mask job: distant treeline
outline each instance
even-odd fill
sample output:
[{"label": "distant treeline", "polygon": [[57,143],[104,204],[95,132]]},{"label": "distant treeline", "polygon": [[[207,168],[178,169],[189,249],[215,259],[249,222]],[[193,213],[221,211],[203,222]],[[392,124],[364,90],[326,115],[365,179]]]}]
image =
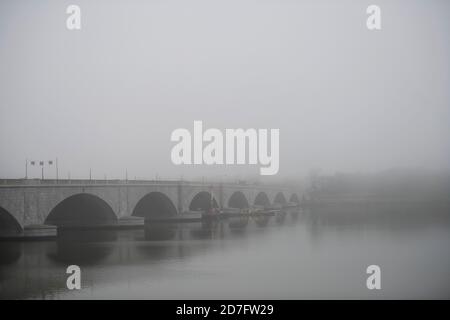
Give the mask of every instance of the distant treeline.
[{"label": "distant treeline", "polygon": [[417,201],[426,200],[428,201],[433,200],[450,201],[450,173],[432,173],[421,170],[405,170],[393,169],[386,171],[374,174],[340,173],[328,176],[322,175],[316,175],[311,177],[309,192],[309,198],[312,200],[339,198],[358,199],[364,198],[369,199],[400,199]]}]

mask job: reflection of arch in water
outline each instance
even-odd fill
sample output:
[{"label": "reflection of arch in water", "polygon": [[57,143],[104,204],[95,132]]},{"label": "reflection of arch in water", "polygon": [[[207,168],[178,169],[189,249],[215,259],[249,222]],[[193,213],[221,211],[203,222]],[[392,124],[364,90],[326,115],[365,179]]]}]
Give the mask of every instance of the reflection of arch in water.
[{"label": "reflection of arch in water", "polygon": [[12,214],[11,214],[5,209],[1,207],[0,208],[0,237],[4,237],[20,235],[23,231],[22,227]]},{"label": "reflection of arch in water", "polygon": [[147,219],[158,218],[171,217],[177,215],[177,211],[171,200],[164,194],[160,192],[151,192],[146,195],[138,201],[132,213],[133,216],[143,217]]},{"label": "reflection of arch in water", "polygon": [[52,260],[58,263],[66,265],[74,264],[77,265],[89,265],[96,264],[106,259],[112,252],[115,245],[114,243],[117,239],[117,230],[59,230],[56,245],[56,251],[47,253],[47,256]]},{"label": "reflection of arch in water", "polygon": [[281,210],[275,214],[275,221],[279,224],[283,224],[285,222],[286,216],[287,214],[285,210]]},{"label": "reflection of arch in water", "polygon": [[208,211],[212,208],[210,207],[218,208],[218,205],[216,199],[212,196],[210,192],[202,191],[198,193],[197,193],[192,200],[189,206],[189,210],[192,211]]},{"label": "reflection of arch in water", "polygon": [[108,225],[113,224],[117,222],[117,218],[113,210],[105,201],[94,195],[86,193],[82,193],[73,195],[65,199],[55,206],[50,212],[45,221],[45,224],[54,225],[61,227],[82,227]]},{"label": "reflection of arch in water", "polygon": [[152,241],[156,241],[173,240],[177,234],[178,226],[176,223],[171,223],[157,222],[155,223],[149,223],[145,224],[144,231],[144,235],[146,240]]},{"label": "reflection of arch in water", "polygon": [[263,214],[259,214],[261,215],[255,215],[253,218],[253,219],[258,227],[265,227],[267,226],[269,221],[271,217],[269,215]]},{"label": "reflection of arch in water", "polygon": [[166,260],[180,257],[180,248],[185,247],[178,241],[168,243],[163,241],[160,242],[156,241],[155,242],[149,241],[143,241],[136,244],[136,250],[142,257],[151,261]]},{"label": "reflection of arch in water", "polygon": [[266,193],[264,192],[259,192],[255,198],[254,203],[255,206],[260,206],[265,207],[265,208],[270,206],[270,201]]},{"label": "reflection of arch in water", "polygon": [[248,208],[249,206],[249,204],[246,197],[245,196],[241,191],[235,191],[231,196],[228,202],[228,207],[233,208],[240,208],[238,209]]},{"label": "reflection of arch in water", "polygon": [[229,219],[229,221],[228,225],[229,229],[232,234],[243,234],[245,231],[247,227],[249,222],[249,218],[247,217],[235,217],[237,218],[233,218]]},{"label": "reflection of arch in water", "polygon": [[[0,241],[0,266],[5,266],[11,264],[12,264],[19,260],[22,255],[22,250],[23,250],[21,242],[13,241]],[[2,276],[0,272],[0,283],[2,279]],[[0,270],[1,271],[1,267]]]},{"label": "reflection of arch in water", "polygon": [[207,221],[203,221],[200,225],[194,225],[196,226],[190,228],[190,232],[189,234],[190,238],[203,240],[204,239],[211,239],[218,238],[222,239],[224,237],[223,233],[223,229],[219,228],[224,225],[220,222],[216,220],[205,220]]}]

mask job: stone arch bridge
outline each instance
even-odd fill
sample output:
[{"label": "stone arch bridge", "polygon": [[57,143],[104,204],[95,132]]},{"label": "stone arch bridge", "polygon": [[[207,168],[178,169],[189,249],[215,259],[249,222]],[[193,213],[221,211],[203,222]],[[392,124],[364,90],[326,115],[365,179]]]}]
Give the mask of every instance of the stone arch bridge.
[{"label": "stone arch bridge", "polygon": [[192,211],[202,211],[207,210],[212,206],[219,208],[246,208],[255,206],[264,207],[280,207],[299,203],[300,196],[299,191],[291,188],[266,185],[253,185],[222,183],[203,183],[183,181],[80,180],[9,180],[0,180],[0,236],[19,234],[23,234],[26,229],[45,225],[68,226],[89,226],[113,224],[117,222],[134,216],[147,218],[182,215]]}]

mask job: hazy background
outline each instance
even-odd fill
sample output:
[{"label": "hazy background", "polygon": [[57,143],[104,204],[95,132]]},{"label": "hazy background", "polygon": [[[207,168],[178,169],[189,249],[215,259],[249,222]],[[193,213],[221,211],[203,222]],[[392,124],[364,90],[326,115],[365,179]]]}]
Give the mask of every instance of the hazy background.
[{"label": "hazy background", "polygon": [[[280,169],[278,177],[267,177],[267,180],[301,176],[314,167],[331,174],[336,171],[374,172],[395,167],[421,168],[442,171],[450,168],[450,80],[450,37],[450,1],[319,1],[257,0],[198,1],[20,1],[1,0],[0,7],[0,177],[15,178],[25,176],[25,159],[48,160],[58,157],[60,177],[87,178],[91,167],[93,178],[124,178],[127,168],[129,178],[159,178],[234,177],[244,178],[259,175],[259,166],[174,166],[170,159],[170,133],[181,126],[192,130],[194,120],[202,120],[205,127],[228,128],[280,128]],[[82,28],[79,32],[66,30],[66,7],[71,4],[80,5],[82,13]],[[380,5],[382,12],[382,31],[369,31],[366,27],[366,7],[371,4]],[[40,177],[40,168],[29,168],[29,177]],[[47,177],[54,177],[54,169],[46,169]]]}]

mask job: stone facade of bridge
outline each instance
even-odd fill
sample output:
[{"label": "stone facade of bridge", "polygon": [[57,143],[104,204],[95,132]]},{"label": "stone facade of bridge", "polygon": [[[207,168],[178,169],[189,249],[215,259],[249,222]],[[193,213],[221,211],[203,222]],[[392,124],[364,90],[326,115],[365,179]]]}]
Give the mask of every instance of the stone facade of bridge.
[{"label": "stone facade of bridge", "polygon": [[300,198],[299,190],[258,185],[220,184],[177,182],[144,182],[135,183],[131,181],[105,182],[90,182],[58,181],[58,183],[0,185],[0,209],[10,214],[22,228],[27,226],[44,224],[51,211],[60,203],[72,196],[79,194],[89,194],[97,197],[107,203],[118,219],[131,216],[138,202],[145,196],[154,192],[161,193],[169,198],[179,214],[183,214],[189,210],[189,206],[194,197],[201,192],[211,193],[220,208],[228,207],[229,198],[236,192],[242,192],[251,207],[254,203],[255,198],[260,192],[264,192],[272,205],[278,193],[282,193],[287,202],[294,193]]}]

